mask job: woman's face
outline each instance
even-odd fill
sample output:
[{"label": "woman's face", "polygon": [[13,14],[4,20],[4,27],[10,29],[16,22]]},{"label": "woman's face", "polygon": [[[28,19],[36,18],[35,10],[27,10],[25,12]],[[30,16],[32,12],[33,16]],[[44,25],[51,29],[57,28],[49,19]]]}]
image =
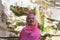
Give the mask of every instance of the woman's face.
[{"label": "woman's face", "polygon": [[34,16],[29,16],[27,20],[27,24],[30,25],[34,25],[35,20]]}]

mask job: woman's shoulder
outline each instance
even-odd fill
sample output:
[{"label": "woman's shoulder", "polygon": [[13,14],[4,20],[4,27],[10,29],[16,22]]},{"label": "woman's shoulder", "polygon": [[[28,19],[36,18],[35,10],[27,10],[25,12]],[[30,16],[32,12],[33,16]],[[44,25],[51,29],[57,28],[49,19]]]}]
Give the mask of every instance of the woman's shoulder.
[{"label": "woman's shoulder", "polygon": [[21,30],[23,31],[27,30],[26,29],[25,25],[24,28]]}]

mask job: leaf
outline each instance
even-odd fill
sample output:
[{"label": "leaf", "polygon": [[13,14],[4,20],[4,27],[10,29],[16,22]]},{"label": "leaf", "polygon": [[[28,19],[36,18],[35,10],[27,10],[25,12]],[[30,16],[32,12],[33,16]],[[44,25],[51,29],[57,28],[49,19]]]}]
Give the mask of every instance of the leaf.
[{"label": "leaf", "polygon": [[42,31],[43,31],[43,25],[38,24],[38,28]]}]

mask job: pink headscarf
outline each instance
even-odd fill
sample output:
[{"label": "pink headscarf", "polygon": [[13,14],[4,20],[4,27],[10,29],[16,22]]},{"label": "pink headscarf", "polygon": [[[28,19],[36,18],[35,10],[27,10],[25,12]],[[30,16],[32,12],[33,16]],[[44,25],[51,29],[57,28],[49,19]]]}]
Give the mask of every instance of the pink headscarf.
[{"label": "pink headscarf", "polygon": [[28,14],[26,20],[27,23],[28,17],[33,16],[34,16],[35,20],[35,22],[33,26],[31,27],[30,25],[26,25],[26,27],[22,29],[21,33],[20,34],[19,40],[39,40],[40,36],[40,30],[38,28],[38,23],[35,16],[33,15],[35,14],[30,13],[32,14]]}]

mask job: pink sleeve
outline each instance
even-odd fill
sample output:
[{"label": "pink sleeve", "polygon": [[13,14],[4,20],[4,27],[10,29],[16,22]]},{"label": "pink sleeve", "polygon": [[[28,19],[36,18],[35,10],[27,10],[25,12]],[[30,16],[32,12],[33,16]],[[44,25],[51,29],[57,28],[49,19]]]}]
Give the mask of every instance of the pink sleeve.
[{"label": "pink sleeve", "polygon": [[23,28],[22,30],[19,35],[20,35],[19,38],[19,40],[21,40],[24,32]]}]

